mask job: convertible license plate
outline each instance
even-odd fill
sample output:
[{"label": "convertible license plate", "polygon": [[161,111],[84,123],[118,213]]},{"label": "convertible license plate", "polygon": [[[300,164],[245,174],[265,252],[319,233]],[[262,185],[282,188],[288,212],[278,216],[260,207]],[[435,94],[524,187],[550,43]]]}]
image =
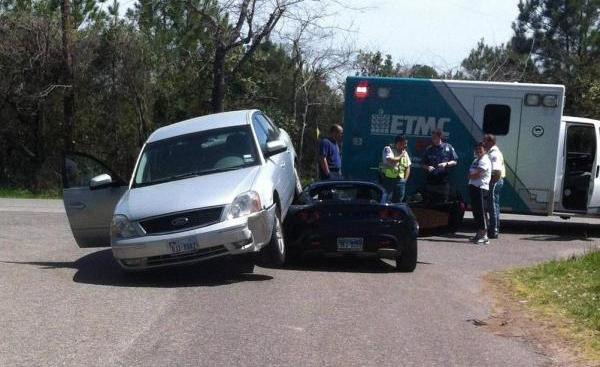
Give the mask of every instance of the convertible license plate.
[{"label": "convertible license plate", "polygon": [[343,237],[341,238],[337,238],[337,247],[338,251],[363,251],[363,242],[364,242],[363,238],[347,237]]},{"label": "convertible license plate", "polygon": [[176,240],[172,240],[168,242],[168,246],[172,254],[176,254],[181,253],[190,252],[194,251],[198,249],[198,240],[194,237],[185,238]]}]

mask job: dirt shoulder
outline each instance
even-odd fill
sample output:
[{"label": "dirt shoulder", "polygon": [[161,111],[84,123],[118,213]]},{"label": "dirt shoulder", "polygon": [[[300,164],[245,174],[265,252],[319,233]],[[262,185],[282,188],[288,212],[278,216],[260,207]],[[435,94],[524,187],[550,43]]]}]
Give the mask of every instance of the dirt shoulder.
[{"label": "dirt shoulder", "polygon": [[573,335],[573,322],[563,317],[551,317],[529,307],[527,300],[519,299],[502,273],[490,273],[483,278],[484,291],[494,299],[492,315],[486,320],[479,321],[482,327],[496,335],[511,338],[517,338],[533,345],[538,352],[553,360],[553,366],[594,367],[600,367],[600,360],[595,355],[582,351],[581,337]]}]

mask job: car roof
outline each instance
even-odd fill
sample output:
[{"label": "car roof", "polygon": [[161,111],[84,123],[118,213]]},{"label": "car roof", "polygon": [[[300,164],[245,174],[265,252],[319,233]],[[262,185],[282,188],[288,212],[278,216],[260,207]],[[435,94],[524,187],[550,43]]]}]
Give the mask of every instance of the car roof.
[{"label": "car roof", "polygon": [[153,142],[166,139],[177,136],[189,134],[209,130],[237,126],[249,125],[251,115],[259,110],[251,109],[253,110],[244,110],[224,112],[197,117],[168,125],[158,129],[151,134],[146,143]]},{"label": "car roof", "polygon": [[566,122],[579,123],[593,123],[597,124],[600,123],[600,121],[598,120],[591,119],[587,118],[576,117],[572,116],[563,116],[562,120]]}]

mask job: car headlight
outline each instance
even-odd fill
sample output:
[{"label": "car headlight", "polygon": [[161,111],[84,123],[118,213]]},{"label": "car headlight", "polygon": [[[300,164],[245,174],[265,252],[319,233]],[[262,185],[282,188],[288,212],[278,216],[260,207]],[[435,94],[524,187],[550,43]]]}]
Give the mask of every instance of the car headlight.
[{"label": "car headlight", "polygon": [[234,200],[232,204],[227,207],[223,214],[223,220],[228,220],[237,218],[247,216],[260,211],[262,207],[259,194],[254,191],[248,191],[237,196]]},{"label": "car headlight", "polygon": [[139,234],[135,227],[128,219],[125,215],[115,215],[112,220],[111,225],[111,238],[119,238],[123,239],[135,237],[139,235]]}]

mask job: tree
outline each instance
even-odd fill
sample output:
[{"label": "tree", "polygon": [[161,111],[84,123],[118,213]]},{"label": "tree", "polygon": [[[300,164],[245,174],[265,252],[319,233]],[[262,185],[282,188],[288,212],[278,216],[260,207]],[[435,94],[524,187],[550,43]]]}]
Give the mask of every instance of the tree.
[{"label": "tree", "polygon": [[61,20],[63,59],[63,85],[66,90],[63,95],[63,101],[64,137],[64,147],[65,151],[73,151],[73,131],[75,102],[73,67],[73,31],[71,17],[71,0],[61,0]]},{"label": "tree", "polygon": [[241,0],[228,2],[222,6],[215,0],[205,0],[199,8],[189,0],[190,9],[200,15],[204,25],[213,36],[214,49],[213,60],[212,112],[223,112],[226,87],[231,77],[236,74],[245,63],[251,58],[258,48],[269,36],[284,14],[292,6],[304,0],[275,0],[269,11],[263,12],[270,6],[270,2],[265,0]]},{"label": "tree", "polygon": [[462,61],[461,66],[464,73],[463,77],[468,79],[484,81],[509,81],[511,82],[522,81],[527,74],[526,73],[531,71],[531,64],[528,63],[528,57],[517,53],[513,49],[510,43],[497,46],[490,46],[485,43],[484,39],[481,39],[475,48],[471,50],[469,56]]},{"label": "tree", "polygon": [[513,24],[515,35],[512,40],[512,44],[516,51],[524,55],[530,55],[541,81],[565,84],[567,88],[567,111],[577,112],[584,102],[582,98],[585,92],[590,89],[590,85],[598,76],[596,68],[600,55],[600,0],[520,0],[519,5],[519,14],[517,19]]},{"label": "tree", "polygon": [[401,68],[399,64],[394,65],[391,55],[388,54],[384,57],[380,51],[372,52],[359,51],[359,53],[356,59],[355,66],[358,75],[365,76],[371,76],[390,77],[399,76]]}]

